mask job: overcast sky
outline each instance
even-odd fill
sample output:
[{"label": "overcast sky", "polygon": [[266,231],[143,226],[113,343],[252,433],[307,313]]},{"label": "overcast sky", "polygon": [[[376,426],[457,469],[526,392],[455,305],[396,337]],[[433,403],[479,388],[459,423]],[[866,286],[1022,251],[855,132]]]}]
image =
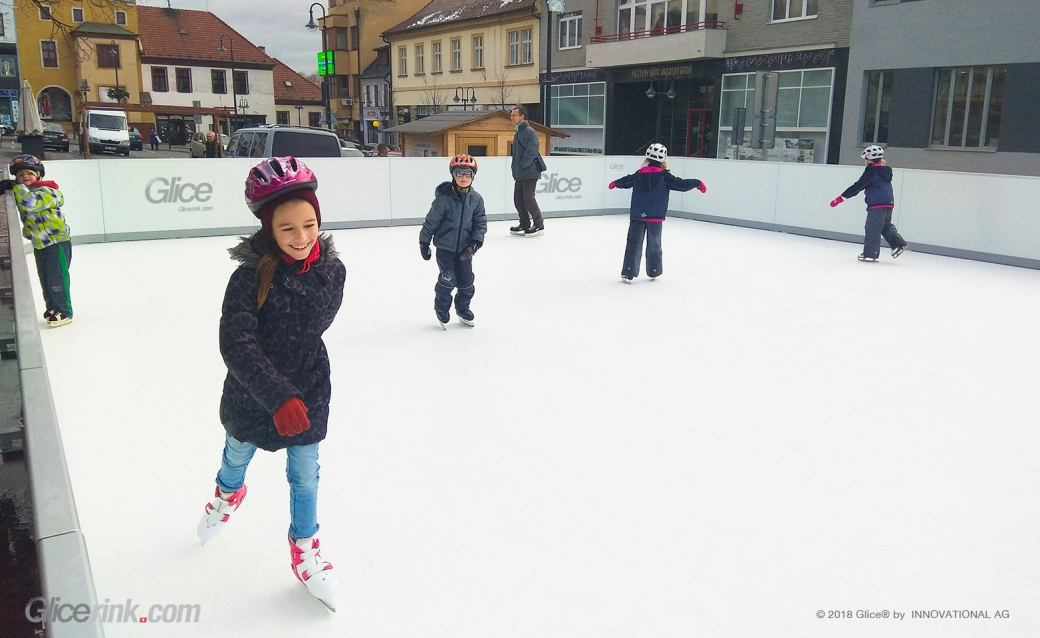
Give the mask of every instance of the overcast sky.
[{"label": "overcast sky", "polygon": [[[313,0],[170,0],[170,6],[181,9],[208,10],[216,15],[256,45],[266,47],[266,52],[300,73],[316,73],[317,67],[316,55],[321,49],[321,30],[312,33],[304,27],[308,20],[308,10]],[[166,7],[168,0],[138,0],[139,5]],[[315,19],[320,17],[322,11],[315,8]]]}]

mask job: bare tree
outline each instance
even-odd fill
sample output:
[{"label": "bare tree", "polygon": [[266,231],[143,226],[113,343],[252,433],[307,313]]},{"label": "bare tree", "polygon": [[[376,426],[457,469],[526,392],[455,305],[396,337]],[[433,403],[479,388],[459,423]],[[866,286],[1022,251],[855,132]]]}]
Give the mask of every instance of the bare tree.
[{"label": "bare tree", "polygon": [[498,106],[500,110],[506,110],[507,106],[512,107],[511,97],[513,92],[512,87],[507,84],[508,78],[508,70],[503,68],[497,68],[494,75],[496,83],[493,88],[495,101],[491,106]]},{"label": "bare tree", "polygon": [[447,102],[447,95],[440,87],[435,77],[431,83],[426,81],[426,76],[423,76],[423,80],[427,87],[423,92],[423,101],[424,105],[435,107],[435,112],[440,112],[445,110],[445,106]]},{"label": "bare tree", "polygon": [[[57,10],[66,6],[73,7],[72,0],[6,0],[0,4],[11,6],[20,16],[15,19],[36,20],[47,14],[51,23],[51,39],[63,38],[69,45],[80,62],[95,58],[95,51],[84,41],[70,34],[79,25],[64,21],[59,15],[71,16],[71,11]],[[94,12],[111,13],[118,10],[127,11],[136,6],[136,0],[76,0],[74,7],[84,9],[85,17]],[[176,13],[177,9],[164,9]]]}]

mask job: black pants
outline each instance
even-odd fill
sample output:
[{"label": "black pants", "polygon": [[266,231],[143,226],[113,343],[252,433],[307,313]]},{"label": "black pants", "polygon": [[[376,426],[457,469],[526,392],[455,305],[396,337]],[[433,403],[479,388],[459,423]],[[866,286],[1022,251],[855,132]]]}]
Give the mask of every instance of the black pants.
[{"label": "black pants", "polygon": [[865,224],[865,234],[863,252],[864,257],[877,259],[880,254],[880,241],[883,236],[890,248],[895,248],[905,246],[907,242],[900,236],[896,228],[891,222],[893,210],[892,208],[869,208],[867,212],[867,216]]},{"label": "black pants", "polygon": [[40,249],[33,249],[39,278],[47,310],[59,311],[64,315],[71,317],[73,313],[70,294],[69,271],[72,255],[72,245],[70,241],[65,241]]},{"label": "black pants", "polygon": [[472,259],[464,260],[460,259],[459,254],[440,248],[436,248],[436,259],[439,270],[438,282],[435,286],[435,310],[447,313],[451,306],[453,289],[458,289],[455,299],[455,309],[465,311],[469,309],[470,302],[475,293],[474,276],[472,268]]},{"label": "black pants", "polygon": [[151,141],[150,142],[151,150],[156,151],[160,150],[159,149],[159,142],[154,140],[153,140]]},{"label": "black pants", "polygon": [[543,217],[535,198],[537,179],[516,179],[514,187],[514,204],[519,216],[520,226],[525,229],[530,228],[532,224],[536,228],[544,228]]},{"label": "black pants", "polygon": [[640,220],[630,220],[630,224],[627,237],[627,242],[622,272],[622,277],[638,277],[640,270],[640,263],[642,259],[644,234],[646,238],[646,271],[648,276],[653,277],[659,276],[663,273],[662,230],[663,222],[648,222]]}]

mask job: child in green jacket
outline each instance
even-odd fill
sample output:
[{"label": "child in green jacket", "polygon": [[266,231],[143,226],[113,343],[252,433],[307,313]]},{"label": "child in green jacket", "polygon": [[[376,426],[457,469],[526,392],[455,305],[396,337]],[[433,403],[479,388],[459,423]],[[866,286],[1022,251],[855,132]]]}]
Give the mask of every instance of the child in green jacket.
[{"label": "child in green jacket", "polygon": [[44,166],[39,159],[31,155],[20,155],[13,159],[9,168],[15,179],[0,180],[0,193],[12,190],[23,226],[22,236],[32,242],[39,277],[44,298],[47,306],[44,318],[50,327],[57,327],[71,323],[73,314],[69,287],[69,267],[72,255],[72,245],[68,226],[60,208],[65,202],[56,182],[42,180],[45,174]]}]

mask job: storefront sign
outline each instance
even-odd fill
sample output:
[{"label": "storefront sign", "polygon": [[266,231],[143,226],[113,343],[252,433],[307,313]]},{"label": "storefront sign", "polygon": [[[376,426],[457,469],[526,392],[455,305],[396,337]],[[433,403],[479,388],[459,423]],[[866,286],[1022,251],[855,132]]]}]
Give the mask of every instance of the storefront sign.
[{"label": "storefront sign", "polygon": [[594,82],[601,82],[606,80],[606,73],[598,69],[583,70],[560,72],[556,72],[549,74],[544,73],[540,74],[540,83],[565,84],[583,83]]},{"label": "storefront sign", "polygon": [[664,66],[639,68],[630,70],[627,79],[630,80],[641,80],[665,78],[673,78],[689,76],[693,75],[693,65],[677,65],[675,66]]},{"label": "storefront sign", "polygon": [[829,49],[760,55],[736,58],[725,58],[726,73],[757,71],[761,69],[779,70],[793,68],[832,66],[835,64],[835,49]]}]

